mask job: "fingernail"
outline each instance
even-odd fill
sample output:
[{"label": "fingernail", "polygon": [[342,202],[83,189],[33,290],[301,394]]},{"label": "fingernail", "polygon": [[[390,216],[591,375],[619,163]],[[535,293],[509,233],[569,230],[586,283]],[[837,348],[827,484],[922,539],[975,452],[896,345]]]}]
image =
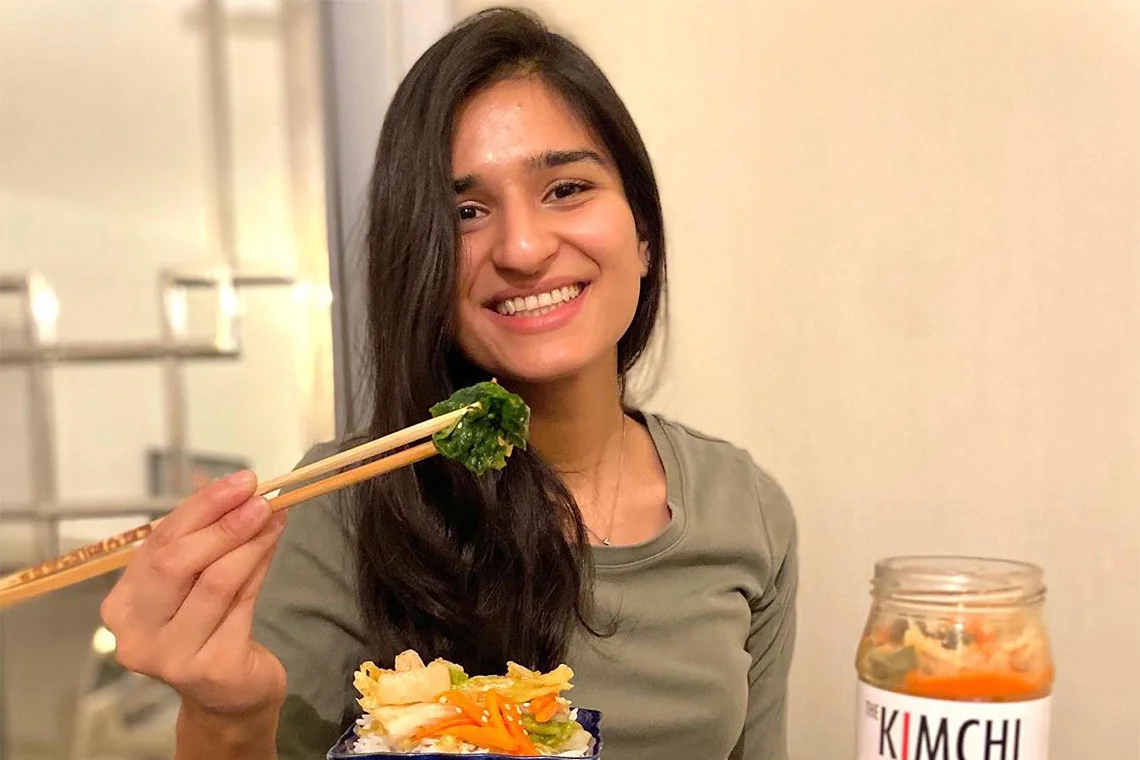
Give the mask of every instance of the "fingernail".
[{"label": "fingernail", "polygon": [[268,502],[262,497],[256,496],[249,499],[240,509],[242,519],[254,522],[259,522],[266,518],[270,510]]},{"label": "fingernail", "polygon": [[253,485],[256,481],[256,477],[252,471],[248,470],[241,470],[227,476],[225,480],[228,485],[236,489],[247,488]]}]

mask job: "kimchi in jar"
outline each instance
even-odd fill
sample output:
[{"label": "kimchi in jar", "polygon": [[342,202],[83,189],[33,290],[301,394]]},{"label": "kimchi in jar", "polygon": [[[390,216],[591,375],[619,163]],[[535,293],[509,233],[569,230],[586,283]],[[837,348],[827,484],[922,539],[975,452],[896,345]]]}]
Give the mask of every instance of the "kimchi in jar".
[{"label": "kimchi in jar", "polygon": [[940,556],[889,558],[876,563],[872,593],[872,607],[857,651],[858,692],[858,760],[1046,760],[1048,753],[1050,701],[1054,677],[1052,655],[1042,614],[1045,592],[1041,568],[1030,564],[1006,560]]}]

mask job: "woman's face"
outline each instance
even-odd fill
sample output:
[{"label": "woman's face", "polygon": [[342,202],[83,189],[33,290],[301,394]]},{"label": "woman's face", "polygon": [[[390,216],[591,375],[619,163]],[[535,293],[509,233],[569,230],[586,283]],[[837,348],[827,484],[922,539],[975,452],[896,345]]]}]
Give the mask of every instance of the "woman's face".
[{"label": "woman's face", "polygon": [[551,381],[573,375],[601,361],[616,366],[616,346],[635,314],[647,260],[617,169],[606,150],[562,100],[535,77],[505,80],[474,96],[458,113],[452,160],[456,188],[455,205],[461,242],[458,301],[458,344],[466,356],[492,375],[527,383]]}]

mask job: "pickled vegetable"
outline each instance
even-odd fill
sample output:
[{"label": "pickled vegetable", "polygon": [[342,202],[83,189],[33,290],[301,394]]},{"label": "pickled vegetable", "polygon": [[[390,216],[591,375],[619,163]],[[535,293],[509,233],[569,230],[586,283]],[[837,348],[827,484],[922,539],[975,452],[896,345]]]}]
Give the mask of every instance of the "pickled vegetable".
[{"label": "pickled vegetable", "polygon": [[1036,699],[1050,694],[1053,677],[1051,657],[1043,628],[1034,616],[1011,614],[1007,616],[948,616],[939,618],[875,614],[859,646],[857,664],[860,677],[872,686],[913,696],[949,700],[998,702]]}]

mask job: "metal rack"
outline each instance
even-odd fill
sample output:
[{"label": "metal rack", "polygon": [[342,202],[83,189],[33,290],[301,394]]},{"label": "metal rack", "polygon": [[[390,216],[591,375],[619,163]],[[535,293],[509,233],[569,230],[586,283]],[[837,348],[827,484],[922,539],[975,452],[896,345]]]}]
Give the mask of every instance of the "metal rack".
[{"label": "metal rack", "polygon": [[[60,365],[157,362],[163,367],[163,400],[166,422],[166,448],[173,465],[162,490],[176,497],[188,492],[190,463],[186,437],[185,364],[189,361],[239,359],[241,351],[238,291],[248,288],[292,287],[298,282],[293,276],[235,273],[227,268],[201,272],[161,271],[158,282],[161,320],[161,339],[157,341],[60,342],[55,339],[55,315],[59,305],[49,283],[38,274],[0,275],[0,295],[23,299],[24,347],[0,347],[0,367],[24,367],[28,384],[31,489],[29,504],[5,505],[0,512],[0,522],[30,522],[35,528],[37,561],[60,554],[60,523],[64,520],[145,515],[150,520],[171,510],[177,499],[82,502],[61,503],[58,499],[52,369]],[[185,338],[187,290],[212,288],[217,294],[213,340],[192,340]]]},{"label": "metal rack", "polygon": [[[187,441],[186,366],[191,363],[239,360],[243,355],[237,304],[241,290],[304,285],[311,275],[319,281],[320,266],[298,260],[296,275],[251,273],[238,264],[234,114],[229,41],[236,36],[274,38],[279,42],[283,78],[288,172],[287,201],[295,239],[301,247],[327,244],[323,214],[304,213],[316,201],[324,201],[325,158],[316,158],[313,142],[323,140],[320,97],[319,42],[316,33],[318,8],[329,0],[282,0],[276,3],[233,4],[220,0],[196,0],[180,12],[179,20],[200,44],[209,193],[213,206],[210,252],[224,267],[208,271],[161,271],[157,278],[161,330],[157,341],[57,341],[54,328],[58,303],[47,279],[34,273],[0,273],[0,299],[20,299],[22,338],[0,344],[0,369],[19,370],[28,378],[29,484],[27,503],[0,504],[0,529],[17,524],[34,526],[34,559],[45,559],[60,554],[61,523],[68,520],[133,516],[148,520],[168,512],[190,488],[191,459]],[[164,498],[60,501],[58,490],[53,369],[65,366],[126,364],[160,366],[166,454]],[[213,339],[201,340],[184,335],[187,292],[205,289],[215,290],[217,302]],[[7,757],[10,748],[4,684],[0,682],[0,756]],[[0,566],[13,563],[0,556]]]},{"label": "metal rack", "polygon": [[[304,85],[297,50],[304,48],[304,25],[315,13],[307,4],[288,0],[274,8],[229,9],[222,0],[199,0],[184,11],[180,21],[202,41],[206,110],[215,250],[224,265],[216,270],[193,271],[163,270],[157,278],[162,332],[158,341],[59,342],[55,338],[55,318],[59,305],[47,280],[36,273],[0,274],[0,297],[22,298],[24,346],[0,346],[0,367],[24,366],[29,384],[31,502],[0,508],[0,525],[16,521],[31,522],[35,527],[36,554],[44,559],[59,555],[59,525],[62,520],[137,515],[161,516],[175,505],[171,499],[59,503],[57,490],[54,417],[51,388],[51,369],[59,365],[158,362],[162,367],[167,453],[173,465],[163,491],[176,497],[190,490],[190,458],[187,451],[184,364],[189,361],[228,360],[241,358],[237,293],[243,289],[294,286],[299,280],[291,275],[238,272],[235,173],[228,37],[232,35],[277,37],[281,44],[288,124],[292,130],[303,117],[298,111]],[[191,340],[184,336],[187,290],[214,289],[218,297],[213,340]],[[301,136],[290,133],[288,161],[292,196],[300,194],[304,151]],[[302,238],[306,231],[300,225],[295,231]]]}]

